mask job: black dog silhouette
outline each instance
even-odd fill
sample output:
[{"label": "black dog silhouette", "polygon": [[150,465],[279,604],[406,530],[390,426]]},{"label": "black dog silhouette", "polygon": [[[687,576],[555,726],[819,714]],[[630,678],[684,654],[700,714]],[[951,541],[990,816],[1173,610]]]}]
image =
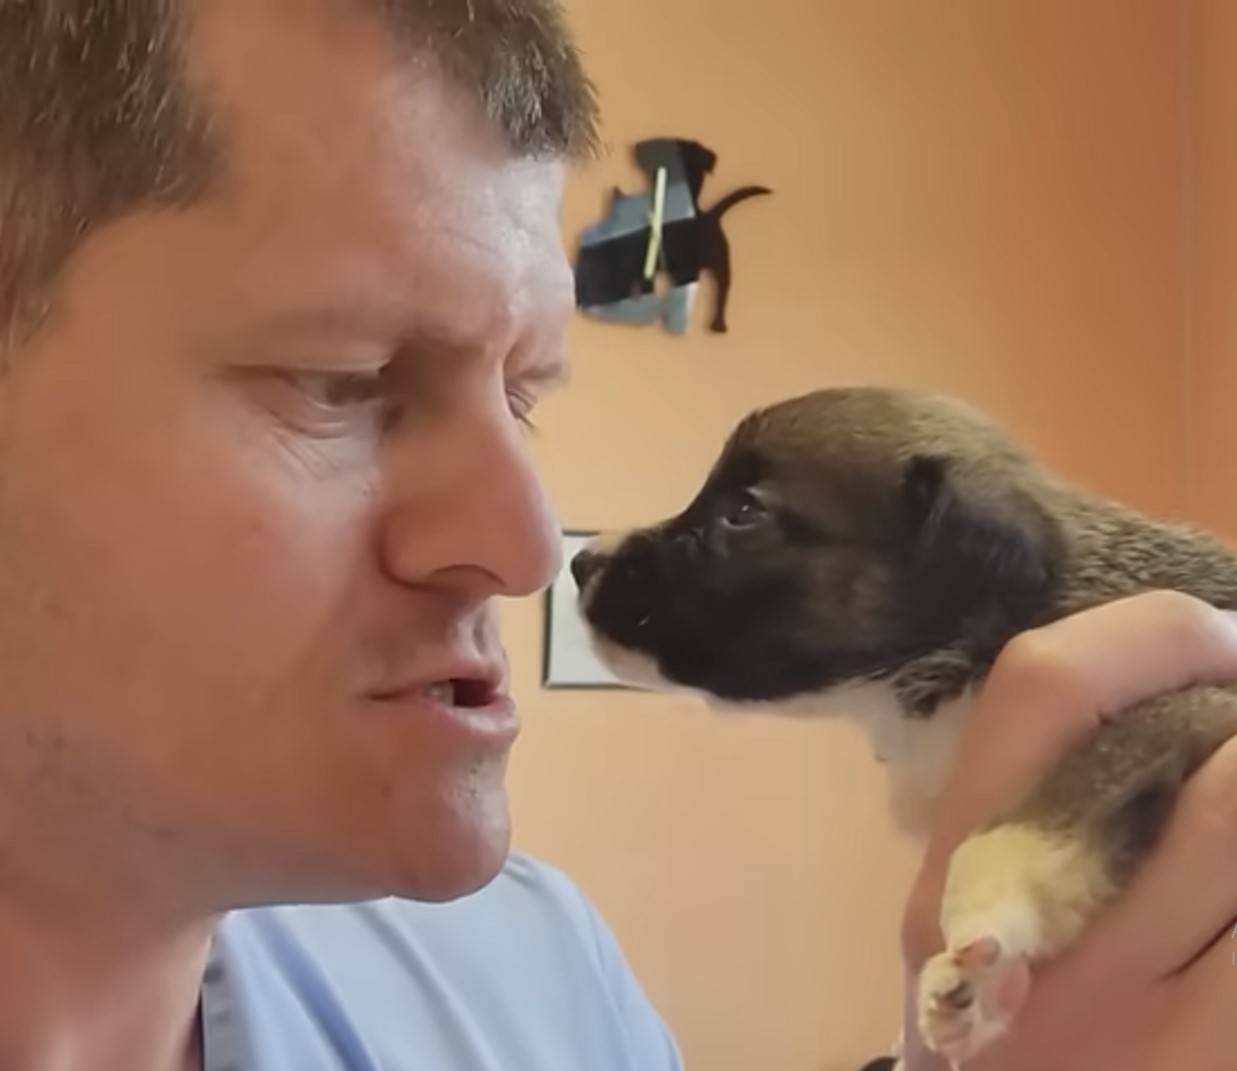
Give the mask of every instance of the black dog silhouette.
[{"label": "black dog silhouette", "polygon": [[[695,140],[657,137],[636,143],[632,155],[653,186],[660,168],[666,171],[665,207],[660,248],[653,279],[646,277],[645,268],[651,235],[651,194],[628,195],[614,188],[606,221],[586,229],[580,241],[576,267],[576,302],[580,308],[600,318],[640,323],[664,319],[672,330],[684,331],[693,287],[706,272],[712,275],[715,286],[715,302],[709,330],[719,333],[727,332],[726,309],[732,281],[730,247],[722,226],[723,214],[744,200],[773,192],[765,186],[749,185],[732,191],[706,210],[698,202],[704,181],[716,166],[717,154]],[[655,294],[656,275],[668,276],[669,290],[660,300]]]}]

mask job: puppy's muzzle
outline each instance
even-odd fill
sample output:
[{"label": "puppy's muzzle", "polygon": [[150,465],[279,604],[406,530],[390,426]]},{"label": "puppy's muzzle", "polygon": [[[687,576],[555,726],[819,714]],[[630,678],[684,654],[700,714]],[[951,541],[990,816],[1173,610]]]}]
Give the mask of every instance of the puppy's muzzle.
[{"label": "puppy's muzzle", "polygon": [[578,588],[583,591],[589,581],[599,573],[605,564],[605,555],[596,551],[585,548],[579,551],[573,556],[569,567],[572,576]]}]

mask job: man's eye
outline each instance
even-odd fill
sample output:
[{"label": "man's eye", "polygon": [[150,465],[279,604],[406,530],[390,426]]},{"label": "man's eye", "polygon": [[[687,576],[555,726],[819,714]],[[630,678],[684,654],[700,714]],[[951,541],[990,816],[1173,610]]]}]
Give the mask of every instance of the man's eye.
[{"label": "man's eye", "polygon": [[295,373],[289,377],[293,384],[313,402],[327,408],[346,408],[351,406],[369,404],[382,397],[385,385],[381,372],[368,372]]},{"label": "man's eye", "polygon": [[367,434],[384,431],[399,415],[392,385],[382,368],[351,371],[319,371],[300,368],[279,368],[269,370],[257,380],[271,410],[294,428],[311,435],[335,436],[363,431]]}]

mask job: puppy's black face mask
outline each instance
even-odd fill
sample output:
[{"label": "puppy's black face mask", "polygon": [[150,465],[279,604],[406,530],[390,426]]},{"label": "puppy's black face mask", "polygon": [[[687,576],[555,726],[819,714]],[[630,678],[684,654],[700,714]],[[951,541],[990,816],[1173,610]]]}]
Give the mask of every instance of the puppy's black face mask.
[{"label": "puppy's black face mask", "polygon": [[836,459],[807,452],[768,456],[752,449],[731,446],[685,511],[656,525],[628,533],[614,549],[582,553],[572,565],[581,588],[583,617],[602,644],[646,656],[666,681],[734,702],[783,700],[890,673],[913,659],[956,641],[969,620],[989,612],[1027,613],[1050,596],[1051,562],[1041,513],[1005,495],[965,497],[944,458],[922,456],[880,472],[839,466]]}]

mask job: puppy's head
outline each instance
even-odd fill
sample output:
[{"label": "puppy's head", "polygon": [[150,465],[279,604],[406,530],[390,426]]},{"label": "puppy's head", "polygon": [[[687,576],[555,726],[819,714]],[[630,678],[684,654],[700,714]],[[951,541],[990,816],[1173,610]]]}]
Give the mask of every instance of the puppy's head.
[{"label": "puppy's head", "polygon": [[597,540],[574,558],[571,567],[580,590],[580,609],[597,654],[619,676],[637,685],[691,690],[726,704],[783,702],[894,673],[909,661],[970,637],[979,645],[1007,619],[1028,618],[1049,601],[1062,552],[1057,521],[1043,502],[1048,480],[1025,453],[981,415],[951,400],[902,390],[854,388],[822,390],[753,412],[734,429],[699,491],[680,513],[654,524]]}]

